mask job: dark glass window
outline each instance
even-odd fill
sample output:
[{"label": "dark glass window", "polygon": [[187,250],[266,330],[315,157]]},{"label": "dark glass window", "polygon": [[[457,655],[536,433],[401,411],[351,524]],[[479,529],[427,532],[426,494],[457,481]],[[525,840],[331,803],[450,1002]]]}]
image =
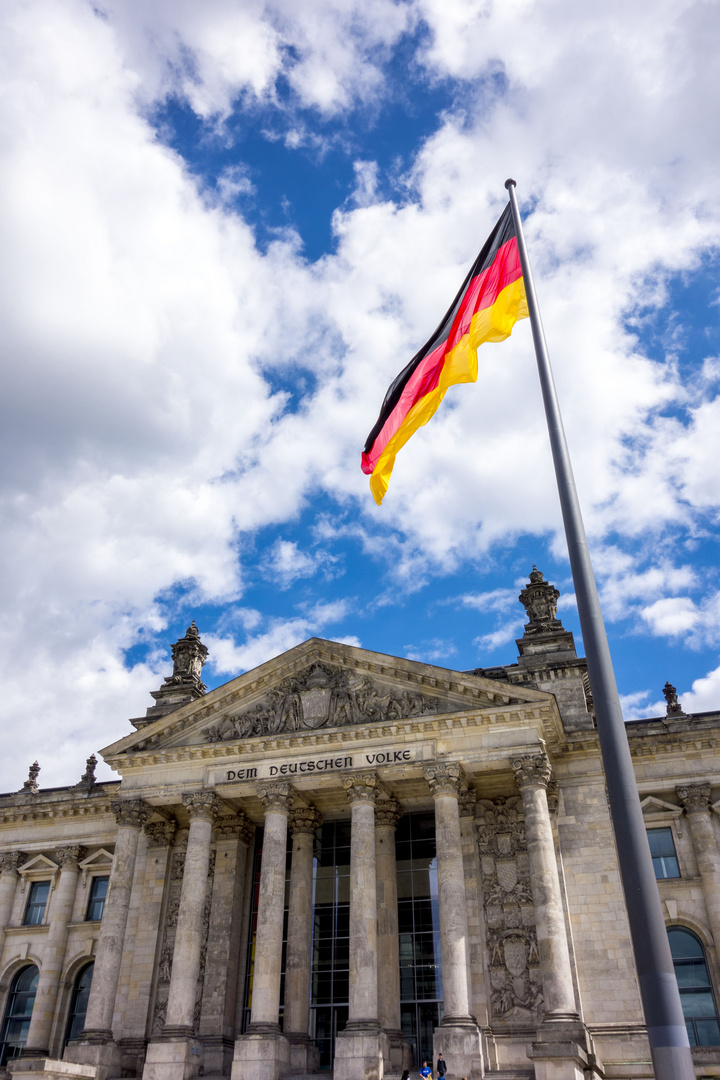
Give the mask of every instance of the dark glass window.
[{"label": "dark glass window", "polygon": [[94,967],[93,961],[81,969],[75,981],[66,1031],[65,1044],[72,1039],[77,1039],[84,1028],[86,1014]]},{"label": "dark glass window", "polygon": [[25,925],[39,925],[42,923],[44,916],[50,889],[50,881],[37,881],[31,883],[25,915],[24,922]]},{"label": "dark glass window", "polygon": [[91,886],[86,917],[86,921],[98,921],[102,919],[107,892],[109,879],[108,877],[93,877],[91,880]]},{"label": "dark glass window", "polygon": [[691,1046],[720,1046],[720,1026],[703,947],[698,937],[689,930],[677,927],[668,929],[668,936],[689,1038]]},{"label": "dark glass window", "polygon": [[24,968],[13,978],[8,999],[0,1040],[0,1067],[4,1067],[7,1061],[19,1056],[25,1046],[35,999],[39,972],[37,968],[33,965]]},{"label": "dark glass window", "polygon": [[670,827],[646,830],[656,876],[657,880],[680,877],[680,873],[671,828]]},{"label": "dark glass window", "polygon": [[402,816],[396,831],[396,850],[398,893],[401,1019],[403,1033],[415,1050],[416,1067],[433,1058],[433,1031],[443,1017],[436,850],[434,813],[419,813]]},{"label": "dark glass window", "polygon": [[319,1052],[321,1069],[328,1070],[332,1068],[336,1035],[345,1028],[348,1017],[349,979],[349,920],[350,820],[325,822],[316,835],[314,854],[314,892],[310,1032]]}]

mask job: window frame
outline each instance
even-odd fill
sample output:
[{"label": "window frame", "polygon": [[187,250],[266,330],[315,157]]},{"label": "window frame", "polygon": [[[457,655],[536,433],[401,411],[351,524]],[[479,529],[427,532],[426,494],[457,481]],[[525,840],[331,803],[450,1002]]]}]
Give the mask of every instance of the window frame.
[{"label": "window frame", "polygon": [[[101,921],[104,914],[104,909],[107,901],[107,897],[109,886],[109,874],[102,874],[98,873],[90,876],[88,898],[85,910],[85,922],[97,922]],[[106,887],[104,896],[100,898],[95,897],[93,894],[97,881],[106,881]],[[100,900],[102,904],[102,908],[99,917],[92,917],[90,913],[93,904]]]},{"label": "window frame", "polygon": [[[676,881],[682,878],[683,876],[678,855],[678,847],[674,829],[672,823],[654,823],[650,824],[646,822],[645,828],[654,869],[656,881]],[[650,833],[668,833],[672,849],[672,855],[654,855],[650,843]],[[658,875],[658,867],[656,863],[656,859],[660,859],[664,860],[673,858],[677,872],[674,874],[668,874]]]},{"label": "window frame", "polygon": [[[37,991],[37,981],[39,977],[39,969],[37,964],[32,962],[23,964],[13,975],[6,1001],[0,1032],[0,1069],[6,1068],[7,1062],[20,1056],[26,1044],[27,1031],[24,1039],[11,1044],[19,1052],[8,1055],[5,1048],[9,1046],[8,1031],[10,1024],[14,1020],[22,1025],[26,1020],[28,1030],[34,1007]],[[25,997],[29,996],[29,991],[17,991],[17,985],[23,975],[34,968],[35,974],[35,986],[32,998],[32,1006],[29,1013],[25,1011],[14,1016],[12,1010],[17,999],[21,994]]]},{"label": "window frame", "polygon": [[[52,879],[48,878],[39,878],[29,882],[27,899],[24,908],[22,924],[24,927],[41,926],[46,924],[46,919],[52,891]],[[38,902],[33,900],[33,893],[36,888],[43,885],[47,885],[47,894],[45,898],[41,914],[39,919],[29,920],[28,916],[32,906],[38,906]]]},{"label": "window frame", "polygon": [[[683,924],[673,924],[665,927],[669,936],[672,932],[680,932],[696,942],[700,950],[700,956],[673,957],[673,964],[681,1000],[691,994],[708,993],[714,1008],[714,1016],[685,1016],[685,1008],[683,1004],[683,1013],[690,1040],[691,1046],[704,1047],[720,1047],[720,1017],[707,950],[705,943],[696,931]],[[707,984],[687,985],[681,985],[677,975],[677,968],[683,966],[688,967],[701,958],[704,964],[707,980]],[[700,1041],[696,1025],[698,1021],[713,1021],[718,1027],[718,1042],[707,1043]]]}]

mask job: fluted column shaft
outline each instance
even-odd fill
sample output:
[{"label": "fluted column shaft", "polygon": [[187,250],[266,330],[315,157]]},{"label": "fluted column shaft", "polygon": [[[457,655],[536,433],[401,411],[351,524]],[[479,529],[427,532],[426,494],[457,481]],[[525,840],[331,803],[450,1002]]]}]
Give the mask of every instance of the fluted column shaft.
[{"label": "fluted column shaft", "polygon": [[56,856],[61,867],[58,882],[51,897],[50,920],[48,932],[45,941],[34,1006],[23,1056],[47,1056],[49,1052],[50,1037],[56,1006],[61,974],[64,962],[68,936],[68,928],[74,904],[79,873],[78,861],[88,852],[84,847],[75,845],[56,849]]},{"label": "fluted column shaft", "polygon": [[265,813],[258,906],[255,957],[253,976],[251,1018],[250,1031],[279,1031],[279,1016],[286,859],[288,816],[292,802],[292,788],[286,782],[272,782],[258,785],[258,793],[263,802]]},{"label": "fluted column shaft", "polygon": [[377,779],[375,774],[360,774],[343,782],[351,807],[350,901],[349,920],[349,1006],[348,1027],[353,1024],[378,1028],[377,919],[376,869],[375,852],[375,802],[377,791]]},{"label": "fluted column shaft", "polygon": [[140,799],[130,799],[112,804],[118,825],[113,862],[98,940],[93,975],[84,1028],[79,1039],[112,1040],[112,1022],[123,951],[140,829],[151,816],[154,809]]},{"label": "fluted column shaft", "polygon": [[322,818],[313,807],[302,807],[295,810],[290,817],[290,828],[293,839],[290,884],[285,982],[284,1019],[284,1033],[289,1036],[296,1035],[308,1036],[309,1016],[311,956],[312,937],[313,851],[315,833],[322,823]]},{"label": "fluted column shaft", "polygon": [[441,762],[425,767],[425,775],[434,798],[435,814],[439,915],[444,1007],[443,1026],[473,1022],[470,1014],[468,965],[469,959],[468,925],[458,801],[462,788],[462,773],[459,765]]},{"label": "fluted column shaft", "polygon": [[565,920],[547,796],[547,787],[551,777],[551,769],[548,757],[544,753],[519,757],[510,761],[523,803],[538,947],[546,1020],[576,1019],[578,1015],[576,1005]]},{"label": "fluted column shaft", "polygon": [[377,891],[378,1018],[382,1029],[391,1032],[398,1032],[401,1026],[398,920],[397,874],[395,850],[395,829],[402,812],[395,798],[376,803],[375,812],[375,844]]},{"label": "fluted column shaft", "polygon": [[709,784],[680,786],[676,790],[687,815],[692,842],[702,883],[708,919],[716,948],[720,950],[720,855],[711,817]]},{"label": "fluted column shaft", "polygon": [[3,853],[0,857],[0,953],[3,948],[5,933],[9,923],[19,878],[18,867],[26,858],[25,852],[17,851]]},{"label": "fluted column shaft", "polygon": [[201,956],[203,929],[203,918],[206,896],[213,822],[219,811],[219,802],[212,792],[197,792],[183,795],[183,802],[191,819],[182,882],[166,1016],[163,1034],[192,1036],[194,1032],[194,1013]]}]

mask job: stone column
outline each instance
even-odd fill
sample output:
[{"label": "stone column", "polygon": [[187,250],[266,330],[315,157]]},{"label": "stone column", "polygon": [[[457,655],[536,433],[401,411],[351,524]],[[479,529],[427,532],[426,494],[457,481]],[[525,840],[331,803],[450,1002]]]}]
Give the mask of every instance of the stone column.
[{"label": "stone column", "polygon": [[146,1080],[185,1080],[198,1074],[202,1061],[201,1045],[195,1038],[195,1009],[203,939],[203,919],[206,897],[213,823],[221,805],[213,792],[199,791],[181,796],[190,820],[189,833],[183,875],[165,1022],[161,1036],[149,1044],[143,1075]]},{"label": "stone column", "polygon": [[561,1021],[578,1019],[566,929],[547,794],[547,789],[551,776],[551,765],[546,754],[526,755],[510,761],[523,802],[539,956],[546,1020],[556,1019]]},{"label": "stone column", "polygon": [[469,943],[469,998],[471,1015],[475,1016],[481,1027],[486,1027],[489,1023],[483,956],[486,946],[486,936],[482,889],[482,872],[479,853],[476,824],[476,813],[477,795],[473,787],[461,792],[459,799],[459,814],[465,881]]},{"label": "stone column", "polygon": [[425,766],[424,773],[434,799],[437,861],[439,919],[444,1005],[444,1016],[434,1036],[434,1057],[442,1053],[452,1074],[477,1077],[484,1075],[479,1028],[470,1011],[469,987],[470,983],[468,927],[459,809],[459,798],[465,786],[463,772],[459,763],[436,762]]},{"label": "stone column", "polygon": [[61,868],[58,882],[51,896],[48,934],[45,940],[35,1002],[23,1056],[30,1057],[48,1057],[50,1052],[50,1040],[67,943],[68,927],[74,904],[79,873],[78,861],[87,853],[87,849],[78,845],[57,848],[55,854]]},{"label": "stone column", "polygon": [[302,1073],[316,1071],[319,1062],[317,1052],[308,1035],[310,990],[313,907],[313,852],[315,832],[322,824],[322,817],[313,806],[298,807],[291,813],[289,824],[293,840],[289,900],[283,1030],[290,1042],[291,1066]]},{"label": "stone column", "polygon": [[236,1041],[231,1080],[243,1080],[251,1075],[254,1080],[275,1080],[290,1067],[289,1041],[280,1032],[279,1017],[288,817],[294,793],[287,782],[260,782],[257,789],[265,811],[252,990],[251,1020],[247,1032]]},{"label": "stone column", "polygon": [[378,792],[378,781],[375,773],[363,773],[344,779],[343,784],[351,805],[351,842],[349,940],[350,958],[349,981],[349,1018],[345,1030],[337,1036],[334,1067],[334,1080],[354,1080],[357,1076],[367,1080],[381,1080],[390,1057],[389,1040],[381,1031],[378,1015],[377,908],[376,862],[375,857],[375,802]]},{"label": "stone column", "polygon": [[1,955],[4,943],[5,931],[9,924],[15,897],[18,878],[18,866],[25,861],[27,857],[25,853],[20,851],[10,851],[0,854],[0,955]]},{"label": "stone column", "polygon": [[248,849],[253,837],[254,829],[245,814],[222,814],[215,822],[215,862],[199,1032],[203,1047],[205,1075],[230,1075],[234,1050],[236,997],[241,940],[240,939]]},{"label": "stone column", "polygon": [[676,787],[676,791],[687,816],[693,846],[701,879],[710,929],[714,940],[716,949],[720,956],[720,855],[711,817],[710,800],[710,783]]},{"label": "stone column", "polygon": [[378,970],[378,1017],[381,1028],[388,1037],[390,1049],[390,1071],[396,1073],[412,1066],[412,1051],[402,1034],[401,1025],[398,921],[397,876],[395,849],[395,829],[403,810],[396,799],[378,800],[375,809],[375,845],[378,925],[377,942]]},{"label": "stone column", "polygon": [[551,766],[546,754],[542,752],[511,759],[510,763],[522,796],[529,863],[545,1014],[538,1036],[529,1053],[534,1063],[536,1080],[582,1080],[593,1058],[594,1046],[577,1010],[567,934],[548,800],[548,785],[551,779]]},{"label": "stone column", "polygon": [[141,799],[127,799],[111,804],[118,825],[113,862],[96,951],[94,970],[84,1029],[78,1040],[68,1044],[63,1055],[66,1060],[97,1067],[97,1080],[107,1080],[108,1074],[119,1075],[120,1063],[120,1052],[113,1040],[112,1023],[124,944],[140,829],[153,813],[153,808]]}]

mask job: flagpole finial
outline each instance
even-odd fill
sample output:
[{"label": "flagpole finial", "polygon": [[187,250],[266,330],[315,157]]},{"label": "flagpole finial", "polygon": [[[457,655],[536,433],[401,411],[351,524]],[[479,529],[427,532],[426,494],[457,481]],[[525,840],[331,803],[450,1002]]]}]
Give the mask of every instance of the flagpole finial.
[{"label": "flagpole finial", "polygon": [[511,186],[515,187],[516,186],[516,182],[513,178],[508,178],[505,182],[505,187],[509,190]]}]

